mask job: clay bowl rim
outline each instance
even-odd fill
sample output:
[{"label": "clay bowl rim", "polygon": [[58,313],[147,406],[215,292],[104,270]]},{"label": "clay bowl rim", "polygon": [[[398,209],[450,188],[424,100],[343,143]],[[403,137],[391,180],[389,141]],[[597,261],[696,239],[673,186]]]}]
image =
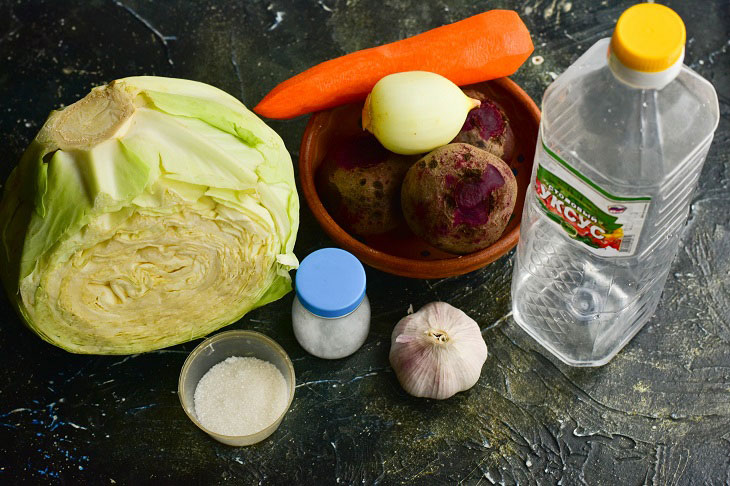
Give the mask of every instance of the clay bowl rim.
[{"label": "clay bowl rim", "polygon": [[[485,249],[465,255],[456,255],[451,258],[432,260],[412,259],[393,255],[373,248],[355,238],[337,224],[324,207],[315,187],[315,171],[311,162],[312,154],[315,150],[315,142],[319,133],[320,121],[329,117],[330,109],[311,114],[305,129],[300,147],[298,166],[300,182],[305,199],[316,220],[328,236],[343,248],[352,253],[370,266],[385,272],[405,277],[425,279],[442,278],[461,275],[481,268],[495,261],[510,251],[518,242],[521,222],[519,222],[509,231],[505,233],[494,243]],[[497,85],[511,96],[517,104],[522,105],[539,126],[540,110],[533,100],[522,88],[509,78],[504,77],[483,82]],[[534,156],[528,167],[532,171]]]}]

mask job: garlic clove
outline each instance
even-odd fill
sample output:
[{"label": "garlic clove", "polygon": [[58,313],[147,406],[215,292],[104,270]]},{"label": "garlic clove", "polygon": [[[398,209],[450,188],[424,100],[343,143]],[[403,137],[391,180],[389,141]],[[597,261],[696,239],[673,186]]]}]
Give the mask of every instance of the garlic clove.
[{"label": "garlic clove", "polygon": [[419,397],[446,399],[461,391],[471,388],[478,380],[487,355],[487,348],[477,323],[462,311],[444,302],[434,302],[426,305],[417,312],[401,319],[393,330],[389,357],[392,366],[401,385],[409,394]]}]

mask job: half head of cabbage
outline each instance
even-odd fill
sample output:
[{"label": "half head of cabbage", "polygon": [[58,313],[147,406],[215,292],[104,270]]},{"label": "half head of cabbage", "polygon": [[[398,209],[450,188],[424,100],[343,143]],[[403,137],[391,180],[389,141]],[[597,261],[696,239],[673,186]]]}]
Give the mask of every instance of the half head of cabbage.
[{"label": "half head of cabbage", "polygon": [[153,350],[198,338],[233,322],[252,309],[279,298],[292,289],[288,271],[298,265],[293,251],[300,215],[291,159],[280,137],[235,98],[212,86],[187,80],[153,77],[130,77],[94,89],[86,97],[64,109],[52,113],[8,179],[0,205],[0,275],[11,299],[28,326],[46,341],[75,353],[124,354]]}]

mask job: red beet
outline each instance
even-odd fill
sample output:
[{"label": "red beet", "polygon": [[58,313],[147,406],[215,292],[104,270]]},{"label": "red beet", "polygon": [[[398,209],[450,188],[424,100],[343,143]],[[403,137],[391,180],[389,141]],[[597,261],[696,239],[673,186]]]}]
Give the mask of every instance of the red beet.
[{"label": "red beet", "polygon": [[465,143],[454,143],[436,149],[415,163],[406,173],[401,192],[401,203],[406,222],[415,234],[433,246],[445,251],[458,254],[467,254],[487,247],[499,239],[507,224],[514,209],[517,192],[517,183],[512,171],[501,159],[486,151]]},{"label": "red beet", "polygon": [[398,155],[387,151],[373,136],[369,135],[346,140],[334,146],[326,156],[318,169],[316,176],[317,189],[325,207],[335,221],[348,231],[357,235],[366,236],[384,233],[398,226],[402,221],[400,206],[400,189],[405,173],[418,157]]},{"label": "red beet", "polygon": [[463,90],[468,97],[481,100],[481,105],[470,111],[461,130],[451,143],[466,143],[485,150],[507,161],[511,160],[514,151],[515,139],[511,126],[503,109],[482,93],[474,90]]}]

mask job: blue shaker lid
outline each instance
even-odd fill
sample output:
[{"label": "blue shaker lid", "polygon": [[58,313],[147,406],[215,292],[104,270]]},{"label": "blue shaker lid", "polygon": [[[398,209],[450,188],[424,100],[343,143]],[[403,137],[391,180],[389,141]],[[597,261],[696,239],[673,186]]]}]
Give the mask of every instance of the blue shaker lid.
[{"label": "blue shaker lid", "polygon": [[364,298],[366,289],[366,276],[363,266],[357,258],[348,252],[337,248],[324,248],[309,254],[301,263],[296,273],[295,280],[295,290],[302,306],[314,314],[322,317],[333,318],[344,316],[355,310]]}]

